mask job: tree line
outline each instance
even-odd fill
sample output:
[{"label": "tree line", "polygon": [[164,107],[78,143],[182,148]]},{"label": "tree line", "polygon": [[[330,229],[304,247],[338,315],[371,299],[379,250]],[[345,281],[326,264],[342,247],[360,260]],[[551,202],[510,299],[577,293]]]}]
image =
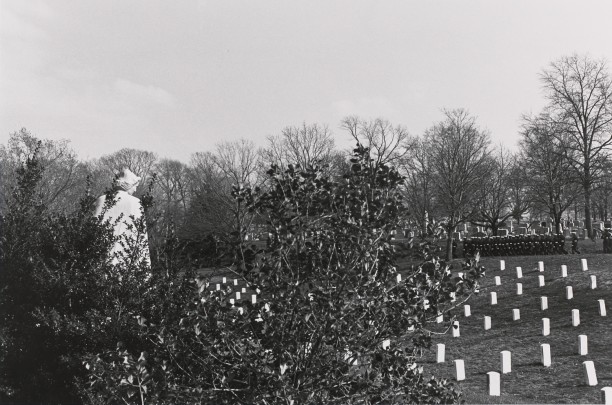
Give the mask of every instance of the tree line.
[{"label": "tree line", "polygon": [[[556,232],[560,231],[563,216],[584,219],[589,236],[593,237],[592,220],[609,220],[612,193],[612,81],[606,61],[575,55],[552,62],[540,75],[546,105],[542,111],[521,116],[520,141],[516,152],[491,144],[491,135],[467,109],[443,109],[443,118],[418,136],[411,135],[406,128],[383,119],[366,120],[359,117],[346,117],[340,124],[341,131],[371,150],[371,166],[390,165],[396,167],[405,179],[401,187],[406,203],[406,222],[398,225],[429,232],[432,225],[441,227],[447,235],[447,257],[452,258],[452,234],[459,225],[470,223],[486,227],[494,234],[509,220],[520,222],[529,219],[553,220]],[[115,172],[126,166],[144,179],[136,194],[142,196],[153,180],[152,194],[156,202],[151,217],[152,237],[160,240],[172,235],[196,241],[206,237],[226,235],[244,239],[260,220],[232,197],[232,187],[246,188],[266,187],[266,171],[272,163],[284,169],[290,165],[323,167],[326,173],[338,176],[348,168],[347,153],[335,147],[334,135],[328,126],[314,123],[285,127],[279,134],[269,136],[265,145],[259,147],[247,139],[217,144],[213,151],[195,152],[188,163],[162,158],[152,152],[126,148],[90,161],[81,161],[66,141],[40,140],[25,129],[12,133],[7,145],[0,146],[1,182],[0,209],[4,209],[6,198],[15,183],[14,170],[38,148],[39,158],[45,167],[44,177],[39,185],[40,198],[53,210],[66,212],[74,209],[84,189],[96,195],[109,186]]]}]

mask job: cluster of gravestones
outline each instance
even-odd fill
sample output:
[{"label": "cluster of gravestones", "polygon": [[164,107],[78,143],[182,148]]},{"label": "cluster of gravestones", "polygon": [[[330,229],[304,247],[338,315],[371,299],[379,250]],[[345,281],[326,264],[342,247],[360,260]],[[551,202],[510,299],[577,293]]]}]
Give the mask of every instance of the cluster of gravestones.
[{"label": "cluster of gravestones", "polygon": [[[501,381],[502,375],[511,372],[511,351],[504,350],[500,352],[501,362],[500,371],[491,371],[487,373],[488,392],[490,396],[501,396]],[[598,383],[594,361],[583,361],[584,381],[588,386],[596,386]],[[550,367],[552,363],[551,346],[547,343],[541,343],[541,363],[543,367]],[[466,379],[464,359],[455,359],[455,379],[460,382]],[[583,356],[588,354],[588,337],[584,335],[578,335],[577,354]],[[612,387],[605,387],[601,389],[602,402],[607,405],[612,405]],[[523,277],[522,267],[516,267],[516,294],[523,295],[523,285],[520,281]],[[445,344],[439,342],[437,345],[436,362],[445,363]],[[550,318],[543,317],[541,330],[542,336],[550,336]],[[573,327],[580,325],[580,311],[576,309],[571,309],[571,322]],[[456,338],[460,337],[460,321],[454,320],[452,326],[452,336]],[[607,317],[605,300],[601,299],[598,300],[599,316]],[[540,296],[540,309],[545,312],[548,308],[548,297]],[[590,290],[595,290],[597,286],[597,280],[595,275],[589,275]],[[490,330],[492,326],[491,316],[484,316],[484,330]],[[572,286],[566,286],[565,297],[568,301],[574,298]],[[520,321],[520,309],[515,307],[512,311],[512,321]],[[490,295],[490,305],[497,305],[497,293],[493,291]],[[545,275],[538,275],[538,287],[545,287]],[[464,308],[464,318],[472,315],[470,305],[466,304]],[[562,264],[560,272],[562,279],[567,277],[567,266]],[[581,259],[582,272],[588,271],[588,264],[586,259]],[[537,265],[540,273],[544,273],[544,264],[541,260]],[[495,286],[501,285],[501,276],[494,276]],[[505,271],[505,261],[500,259],[500,271]],[[439,315],[436,319],[437,323],[443,323],[443,315]],[[459,277],[464,276],[460,272]]]}]

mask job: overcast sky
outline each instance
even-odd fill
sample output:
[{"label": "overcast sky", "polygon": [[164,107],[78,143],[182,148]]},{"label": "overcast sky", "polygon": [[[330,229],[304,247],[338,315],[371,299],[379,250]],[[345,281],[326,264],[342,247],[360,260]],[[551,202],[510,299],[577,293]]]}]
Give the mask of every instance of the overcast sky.
[{"label": "overcast sky", "polygon": [[346,146],[347,136],[339,127],[340,120],[349,114],[367,119],[381,117],[404,126],[415,136],[442,118],[441,108],[467,108],[491,134],[493,141],[513,148],[517,144],[521,113],[538,112],[544,104],[538,75],[551,61],[576,53],[607,60],[612,74],[612,0],[545,0],[329,1],[257,1],[47,0],[0,0],[0,142],[5,144],[10,133],[25,127],[40,138],[68,139],[81,158],[94,158],[127,147],[148,150],[187,162],[192,152],[212,150],[217,142],[248,138],[263,146],[266,136],[279,133],[285,126],[314,122],[330,125],[339,145]]}]

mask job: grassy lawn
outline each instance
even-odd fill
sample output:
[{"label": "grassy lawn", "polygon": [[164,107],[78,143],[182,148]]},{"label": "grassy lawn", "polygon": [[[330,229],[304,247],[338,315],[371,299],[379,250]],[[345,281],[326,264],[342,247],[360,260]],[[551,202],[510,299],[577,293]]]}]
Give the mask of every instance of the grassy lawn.
[{"label": "grassy lawn", "polygon": [[[434,336],[432,350],[424,353],[422,360],[426,374],[454,380],[455,372],[454,359],[463,359],[465,363],[466,380],[458,383],[467,403],[601,403],[601,387],[612,386],[612,254],[602,254],[602,242],[580,241],[581,255],[487,257],[480,260],[487,270],[479,294],[469,299],[472,316],[464,318],[462,304],[453,312],[460,324],[461,337],[454,338],[448,333]],[[489,397],[486,372],[501,371],[501,350],[512,352],[512,372],[502,375],[501,397]],[[585,359],[594,361],[598,382],[598,386],[590,387],[585,384],[582,363]],[[541,343],[550,343],[553,365],[547,368],[541,365]],[[578,338],[581,334],[588,336],[588,356],[577,355]],[[436,343],[444,343],[446,347],[446,363],[436,364]],[[523,296],[516,295],[516,266],[522,267]],[[571,309],[580,309],[581,324],[576,327],[572,326]],[[597,299],[606,300],[608,317],[600,317]],[[545,337],[541,333],[543,317],[550,318],[550,335]],[[540,296],[548,296],[549,309],[541,311]],[[573,286],[574,299],[566,300],[565,286]],[[484,331],[484,316],[492,317],[492,329]],[[520,308],[521,320],[512,321],[512,308]],[[597,276],[597,289],[590,290],[589,275]],[[491,291],[497,291],[498,305],[489,305]],[[587,258],[589,270],[582,272],[580,258]],[[539,274],[545,275],[546,286],[538,287]],[[568,278],[562,278],[560,267],[567,264]],[[544,274],[538,271],[538,261],[543,261],[545,266]],[[501,276],[502,285],[495,286],[494,276]],[[500,258],[505,260],[506,270],[500,271]],[[433,332],[443,332],[443,326],[434,325]]]}]

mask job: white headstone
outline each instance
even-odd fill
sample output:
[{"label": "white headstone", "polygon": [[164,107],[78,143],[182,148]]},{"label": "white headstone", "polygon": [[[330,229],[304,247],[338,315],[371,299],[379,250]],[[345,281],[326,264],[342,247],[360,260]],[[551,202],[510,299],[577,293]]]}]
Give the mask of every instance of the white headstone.
[{"label": "white headstone", "polygon": [[518,280],[519,279],[523,277],[522,272],[522,271],[521,267],[516,267],[516,272]]},{"label": "white headstone", "polygon": [[587,335],[579,335],[578,338],[579,338],[578,345],[578,354],[581,355],[587,355],[588,353],[588,342]]},{"label": "white headstone", "polygon": [[499,276],[495,276],[495,285],[497,286],[501,285],[501,277]]},{"label": "white headstone", "polygon": [[399,284],[402,280],[402,276],[401,274],[397,274],[396,277],[397,284],[398,282]]},{"label": "white headstone", "polygon": [[485,316],[484,319],[484,329],[487,330],[491,329],[491,317],[489,316]]},{"label": "white headstone", "polygon": [[566,286],[566,299],[571,300],[569,299],[573,299],[573,290],[572,286]]},{"label": "white headstone", "polygon": [[461,381],[465,380],[465,371],[464,360],[460,359],[456,360],[454,360],[456,371],[456,379],[457,381]]},{"label": "white headstone", "polygon": [[550,319],[548,318],[542,318],[542,335],[545,336],[549,336],[550,334]]},{"label": "white headstone", "polygon": [[255,304],[256,302],[256,295],[254,294],[251,296],[251,300],[252,304]]},{"label": "white headstone", "polygon": [[501,382],[499,373],[491,371],[487,373],[488,379],[489,395],[492,396],[500,396],[501,394],[501,389],[500,384]]},{"label": "white headstone", "polygon": [[599,307],[599,312],[600,316],[607,316],[605,302],[603,299],[599,299],[598,301]]},{"label": "white headstone", "polygon": [[596,289],[597,287],[597,282],[596,277],[595,275],[591,275],[590,278],[590,288],[592,289]]},{"label": "white headstone", "polygon": [[539,287],[544,287],[545,285],[545,279],[543,275],[539,275],[538,277],[539,283]]},{"label": "white headstone", "polygon": [[235,279],[232,281],[234,282],[234,286],[237,286],[238,285],[238,281],[239,280]]},{"label": "white headstone", "polygon": [[444,363],[445,361],[445,344],[439,343],[437,345],[437,355],[436,359],[437,363]]},{"label": "white headstone", "polygon": [[216,290],[219,291],[221,289],[220,284],[216,284]]},{"label": "white headstone", "polygon": [[246,288],[242,288],[241,291],[244,295],[246,292]]},{"label": "white headstone", "polygon": [[517,295],[522,295],[523,293],[522,283],[517,283],[516,286],[516,291]]},{"label": "white headstone", "polygon": [[561,277],[565,278],[566,276],[567,278],[567,266],[565,265],[561,265]]},{"label": "white headstone", "polygon": [[579,326],[580,322],[580,314],[578,309],[572,309],[572,326],[577,327],[575,326]]},{"label": "white headstone", "polygon": [[509,351],[501,351],[501,373],[503,374],[510,373],[511,371],[511,352]]},{"label": "white headstone", "polygon": [[497,293],[495,292],[491,292],[490,295],[490,301],[491,305],[496,305],[497,303]]},{"label": "white headstone", "polygon": [[222,283],[225,284],[227,283],[227,278],[225,277],[222,278]]},{"label": "white headstone", "polygon": [[520,320],[520,309],[513,309],[513,320],[515,321]]},{"label": "white headstone", "polygon": [[236,300],[240,300],[241,298],[241,294],[240,292],[236,292]]},{"label": "white headstone", "polygon": [[423,306],[425,310],[429,309],[430,307],[430,303],[428,299],[425,299],[423,303]]},{"label": "white headstone", "polygon": [[443,321],[443,314],[439,314],[436,318],[436,322],[438,323],[442,323]]},{"label": "white headstone", "polygon": [[583,271],[587,271],[588,270],[587,259],[581,259],[582,269]]},{"label": "white headstone", "polygon": [[390,346],[390,339],[386,339],[382,342],[382,346],[383,350],[387,350]]},{"label": "white headstone", "polygon": [[452,336],[455,338],[460,337],[460,329],[458,320],[453,322],[452,331]]},{"label": "white headstone", "polygon": [[455,302],[456,300],[456,294],[455,292],[451,292],[450,294],[451,300],[451,302]]},{"label": "white headstone", "polygon": [[545,343],[546,344],[541,344],[541,349],[542,353],[541,357],[542,365],[545,367],[550,367],[551,365],[551,356],[550,345]]},{"label": "white headstone", "polygon": [[270,312],[270,307],[269,303],[265,303],[264,306],[264,308],[266,312]]},{"label": "white headstone", "polygon": [[465,306],[464,304],[464,316],[467,317],[471,316],[471,309],[470,305],[466,304]]},{"label": "white headstone", "polygon": [[601,402],[605,405],[612,405],[612,387],[605,387],[601,389]]},{"label": "white headstone", "polygon": [[538,268],[540,272],[544,272],[544,263],[543,261],[539,261],[538,264]]},{"label": "white headstone", "polygon": [[593,361],[585,361],[583,362],[585,374],[585,381],[588,386],[596,386],[598,382],[597,383],[597,379],[594,365]]},{"label": "white headstone", "polygon": [[541,310],[547,310],[548,308],[548,300],[546,296],[542,296],[541,299]]},{"label": "white headstone", "polygon": [[230,303],[233,307],[235,302],[235,301],[233,298],[229,300]]},{"label": "white headstone", "polygon": [[501,271],[505,270],[505,262],[504,260],[500,260],[500,270],[503,270]]}]

